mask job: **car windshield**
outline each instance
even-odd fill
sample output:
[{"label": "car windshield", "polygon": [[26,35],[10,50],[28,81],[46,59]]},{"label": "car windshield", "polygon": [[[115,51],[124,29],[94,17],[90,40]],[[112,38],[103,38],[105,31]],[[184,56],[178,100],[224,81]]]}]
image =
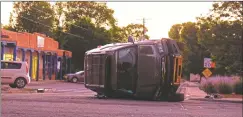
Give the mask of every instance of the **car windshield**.
[{"label": "car windshield", "polygon": [[84,72],[85,71],[79,71],[74,74],[80,74]]}]

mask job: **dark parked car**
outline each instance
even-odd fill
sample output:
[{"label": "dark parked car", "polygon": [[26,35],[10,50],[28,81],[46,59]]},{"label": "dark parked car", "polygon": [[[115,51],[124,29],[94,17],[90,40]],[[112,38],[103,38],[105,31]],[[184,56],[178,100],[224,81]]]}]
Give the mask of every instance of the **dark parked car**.
[{"label": "dark parked car", "polygon": [[72,73],[64,75],[64,80],[66,80],[66,81],[75,83],[80,82],[84,82],[84,71],[79,71],[75,73]]}]

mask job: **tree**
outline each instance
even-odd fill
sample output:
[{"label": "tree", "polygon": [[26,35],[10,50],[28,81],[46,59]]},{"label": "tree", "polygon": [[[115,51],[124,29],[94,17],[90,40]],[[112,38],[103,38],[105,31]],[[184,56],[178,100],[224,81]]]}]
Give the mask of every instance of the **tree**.
[{"label": "tree", "polygon": [[35,32],[43,33],[49,35],[51,34],[51,31],[53,26],[54,16],[54,12],[49,2],[38,2],[34,1],[36,2],[14,2],[14,8],[12,13],[13,17],[15,15],[16,17],[12,19],[10,19],[10,24],[15,30],[20,31],[32,33]]},{"label": "tree", "polygon": [[1,28],[11,31],[16,31],[12,26],[8,25],[3,25],[3,27]]},{"label": "tree", "polygon": [[239,54],[242,50],[242,31],[243,27],[242,22],[242,2],[219,2],[221,3],[216,3],[213,5],[213,9],[211,10],[210,15],[204,16],[198,18],[198,25],[200,29],[198,33],[198,37],[201,45],[207,48],[210,52],[212,57],[215,59],[216,63],[216,67],[215,72],[218,74],[232,74],[239,73],[242,65],[241,59],[243,55]]},{"label": "tree", "polygon": [[[130,35],[132,36],[137,40],[139,40],[143,35],[143,30],[144,26],[141,24],[130,24],[125,27],[122,27],[121,32],[122,30],[121,34],[123,38],[127,39]],[[145,34],[146,35],[144,35],[146,39],[149,39],[149,36]],[[149,30],[146,28],[145,26],[145,30]]]},{"label": "tree", "polygon": [[172,26],[169,31],[168,34],[170,38],[174,39],[179,41],[180,37],[180,33],[182,26],[181,24],[176,24]]},{"label": "tree", "polygon": [[173,25],[168,33],[170,38],[175,39],[176,41],[184,43],[184,49],[182,52],[184,58],[183,59],[183,74],[188,77],[190,73],[192,73],[197,74],[202,72],[203,68],[203,56],[206,54],[202,51],[205,51],[203,47],[199,44],[197,35],[198,27],[196,23],[192,22],[185,22],[185,23]]},{"label": "tree", "polygon": [[[73,55],[72,60],[74,64],[75,62],[75,68],[78,69],[83,69],[84,57],[85,52],[91,49],[95,48],[99,45],[103,45],[109,43],[111,43],[111,36],[109,32],[109,31],[104,28],[100,27],[100,28],[95,27],[95,24],[93,24],[90,18],[83,18],[81,19],[76,21],[74,24],[70,24],[66,25],[67,27],[68,33],[71,33],[79,36],[81,37],[68,36],[68,42],[65,44],[68,45],[64,48],[71,51],[72,51]],[[80,27],[85,27],[83,28],[78,28]]]},{"label": "tree", "polygon": [[85,1],[85,2],[76,1],[74,2],[66,2],[66,7],[65,14],[67,23],[75,22],[76,19],[79,19],[84,17],[88,17],[91,19],[92,23],[94,23],[96,27],[107,27],[111,28],[111,27],[115,26],[115,22],[116,22],[115,18],[113,16],[114,10],[110,9],[106,6],[106,3],[90,2]]},{"label": "tree", "polygon": [[216,64],[216,69],[212,72],[215,74],[219,74],[223,75],[228,74],[228,75],[232,74],[239,73],[242,65],[241,59],[242,57],[241,53],[242,49],[242,28],[243,30],[242,21],[242,2],[217,2],[213,4],[213,7],[208,14],[204,16],[198,17],[196,23],[188,22],[180,24],[176,24],[172,26],[169,32],[169,37],[177,40],[182,42],[186,45],[185,47],[185,51],[183,51],[184,61],[184,73],[188,74],[189,73],[199,73],[203,70],[202,65],[204,57],[211,57]]},{"label": "tree", "polygon": [[209,17],[213,18],[215,20],[225,20],[223,21],[237,20],[242,21],[243,19],[243,5],[242,7],[243,2],[241,1],[226,1],[224,2],[218,2],[213,4],[213,10],[212,8],[210,13],[209,11]]},{"label": "tree", "polygon": [[68,39],[70,35],[69,36],[66,32],[65,34],[65,13],[63,9],[64,8],[66,7],[66,3],[64,2],[56,2],[53,7],[52,6],[55,15],[54,16],[54,20],[53,35],[55,36],[53,36],[55,40],[59,42],[59,48],[63,49],[66,47],[64,47],[68,41]]}]

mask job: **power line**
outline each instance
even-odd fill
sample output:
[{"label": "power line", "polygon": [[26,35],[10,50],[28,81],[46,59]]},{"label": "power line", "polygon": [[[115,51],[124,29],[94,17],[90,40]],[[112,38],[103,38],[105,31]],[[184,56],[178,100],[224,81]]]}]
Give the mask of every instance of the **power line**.
[{"label": "power line", "polygon": [[[50,13],[45,12],[42,10],[38,9],[34,7],[31,7],[34,9],[38,11],[46,14],[51,15]],[[72,25],[77,27],[81,29],[83,29],[87,31],[89,31],[89,29],[84,28],[74,24],[72,24]],[[104,36],[98,33],[95,34],[102,36]],[[62,9],[62,11],[63,11],[63,10]]]},{"label": "power line", "polygon": [[[39,22],[33,20],[25,17],[24,16],[20,16],[20,17],[30,21],[34,23],[40,24],[47,27],[51,28],[52,27]],[[63,33],[74,36],[80,38],[84,39],[83,38],[83,37],[70,33],[61,31]],[[65,44],[65,45],[70,47],[70,45]],[[60,30],[60,29],[59,28],[59,30]]]},{"label": "power line", "polygon": [[[46,14],[51,15],[51,14],[38,9],[34,7],[31,7],[34,9],[38,11]],[[71,24],[79,28],[81,28],[85,30],[89,30],[87,29],[74,24]]]},{"label": "power line", "polygon": [[[52,28],[52,27],[39,22],[33,20],[20,15],[18,16],[20,17],[35,23],[40,24],[47,27]],[[83,37],[73,34],[66,32],[60,31],[62,32],[73,36],[78,37],[83,39]],[[60,30],[60,29],[59,28],[59,30]]]}]

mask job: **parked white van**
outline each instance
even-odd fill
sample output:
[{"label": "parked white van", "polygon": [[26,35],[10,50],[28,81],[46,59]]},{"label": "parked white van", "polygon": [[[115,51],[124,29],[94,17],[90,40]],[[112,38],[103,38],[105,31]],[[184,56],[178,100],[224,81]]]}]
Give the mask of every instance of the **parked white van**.
[{"label": "parked white van", "polygon": [[5,61],[1,60],[1,84],[10,84],[8,85],[12,88],[24,88],[27,84],[31,83],[30,82],[29,70],[27,62],[15,61]]}]

